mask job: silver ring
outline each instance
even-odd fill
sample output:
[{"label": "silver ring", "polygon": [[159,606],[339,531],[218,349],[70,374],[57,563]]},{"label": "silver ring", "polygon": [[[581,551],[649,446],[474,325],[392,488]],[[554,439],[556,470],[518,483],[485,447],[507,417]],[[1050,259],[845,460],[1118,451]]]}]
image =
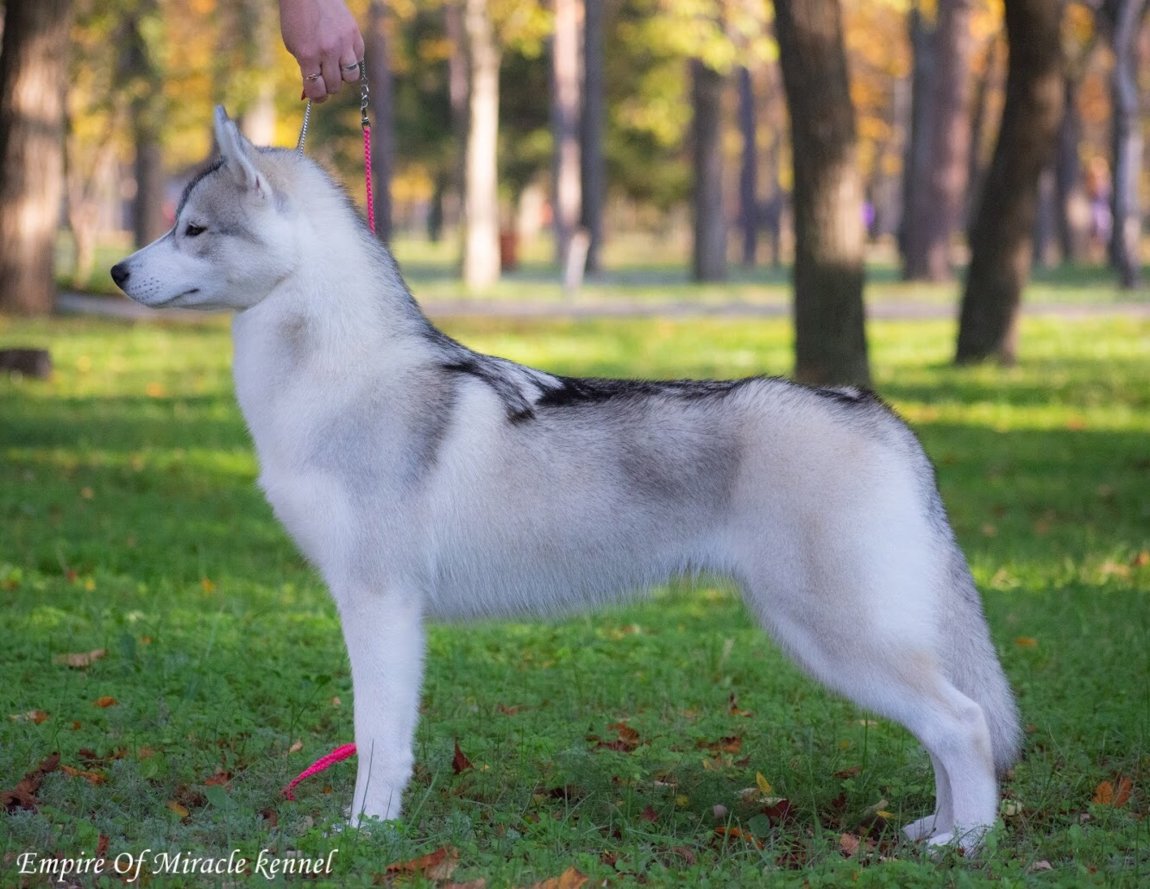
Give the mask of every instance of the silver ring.
[{"label": "silver ring", "polygon": [[304,80],[307,82],[314,82],[318,80],[322,77],[322,72],[305,76]]},{"label": "silver ring", "polygon": [[343,71],[349,71],[358,70],[360,66],[360,62],[350,64],[341,66]]}]

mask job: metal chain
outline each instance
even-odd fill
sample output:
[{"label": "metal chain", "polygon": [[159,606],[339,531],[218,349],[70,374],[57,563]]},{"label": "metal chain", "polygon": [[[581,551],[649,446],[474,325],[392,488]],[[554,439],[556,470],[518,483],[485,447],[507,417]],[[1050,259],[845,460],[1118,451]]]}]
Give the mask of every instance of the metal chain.
[{"label": "metal chain", "polygon": [[306,103],[300,132],[297,143],[296,150],[298,154],[303,154],[306,139],[308,132],[312,107],[312,103],[309,98]]},{"label": "metal chain", "polygon": [[368,116],[369,100],[369,87],[365,59],[359,62],[360,81],[359,79],[360,91],[361,128],[370,128],[370,121]]}]

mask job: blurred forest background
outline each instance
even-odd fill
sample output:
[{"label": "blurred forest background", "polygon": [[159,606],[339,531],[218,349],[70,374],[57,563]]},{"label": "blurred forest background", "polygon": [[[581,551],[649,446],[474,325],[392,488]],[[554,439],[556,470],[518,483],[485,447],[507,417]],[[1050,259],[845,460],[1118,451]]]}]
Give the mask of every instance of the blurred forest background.
[{"label": "blurred forest background", "polygon": [[[348,0],[366,36],[380,231],[385,239],[417,237],[455,245],[458,273],[473,290],[489,287],[526,252],[544,243],[559,275],[597,274],[611,258],[678,262],[697,281],[723,281],[735,266],[794,264],[799,375],[817,381],[866,381],[861,295],[866,260],[883,259],[909,280],[947,281],[966,272],[958,359],[1013,358],[1012,325],[1031,263],[1110,265],[1121,287],[1141,284],[1142,193],[1150,170],[1143,153],[1149,0],[366,0]],[[6,0],[0,81],[0,311],[35,313],[51,310],[53,277],[85,287],[92,280],[101,245],[144,244],[169,228],[181,187],[209,153],[211,107],[222,102],[256,144],[294,145],[301,121],[300,72],[280,41],[273,0]],[[354,193],[363,191],[357,89],[351,87],[313,112],[308,151],[338,171]],[[804,365],[803,324],[819,334]]]}]

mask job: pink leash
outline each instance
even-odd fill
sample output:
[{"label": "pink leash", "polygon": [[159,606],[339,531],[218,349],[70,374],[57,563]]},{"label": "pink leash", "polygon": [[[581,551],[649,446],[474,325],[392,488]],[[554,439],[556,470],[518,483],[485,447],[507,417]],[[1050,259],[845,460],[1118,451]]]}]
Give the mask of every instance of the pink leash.
[{"label": "pink leash", "polygon": [[[368,116],[369,96],[369,89],[364,61],[359,61],[361,96],[360,100],[361,126],[363,132],[366,199],[366,214],[370,229],[373,233],[376,231],[373,186],[371,146],[371,124]],[[303,781],[356,754],[356,746],[353,742],[340,746],[315,761],[292,780],[281,793],[288,800],[295,800],[294,788]],[[304,141],[306,137],[310,112],[310,100],[305,110],[304,121],[297,149],[302,153]]]},{"label": "pink leash", "polygon": [[353,742],[340,746],[328,754],[318,759],[291,781],[287,787],[282,791],[282,795],[289,800],[295,800],[294,789],[300,783],[313,775],[323,771],[336,763],[340,762],[356,754],[356,746]]},{"label": "pink leash", "polygon": [[373,189],[373,181],[371,149],[371,124],[368,116],[369,98],[369,88],[365,63],[362,59],[359,63],[360,71],[360,99],[361,127],[363,132],[366,197],[366,210],[368,222],[372,233],[376,231]]}]

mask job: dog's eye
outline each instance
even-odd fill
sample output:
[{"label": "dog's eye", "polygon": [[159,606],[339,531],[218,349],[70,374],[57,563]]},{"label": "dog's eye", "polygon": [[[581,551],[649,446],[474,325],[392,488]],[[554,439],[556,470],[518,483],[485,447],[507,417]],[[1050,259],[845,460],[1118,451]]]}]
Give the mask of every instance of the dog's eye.
[{"label": "dog's eye", "polygon": [[206,231],[205,227],[192,223],[188,223],[183,232],[185,236],[191,238],[199,235]]}]

